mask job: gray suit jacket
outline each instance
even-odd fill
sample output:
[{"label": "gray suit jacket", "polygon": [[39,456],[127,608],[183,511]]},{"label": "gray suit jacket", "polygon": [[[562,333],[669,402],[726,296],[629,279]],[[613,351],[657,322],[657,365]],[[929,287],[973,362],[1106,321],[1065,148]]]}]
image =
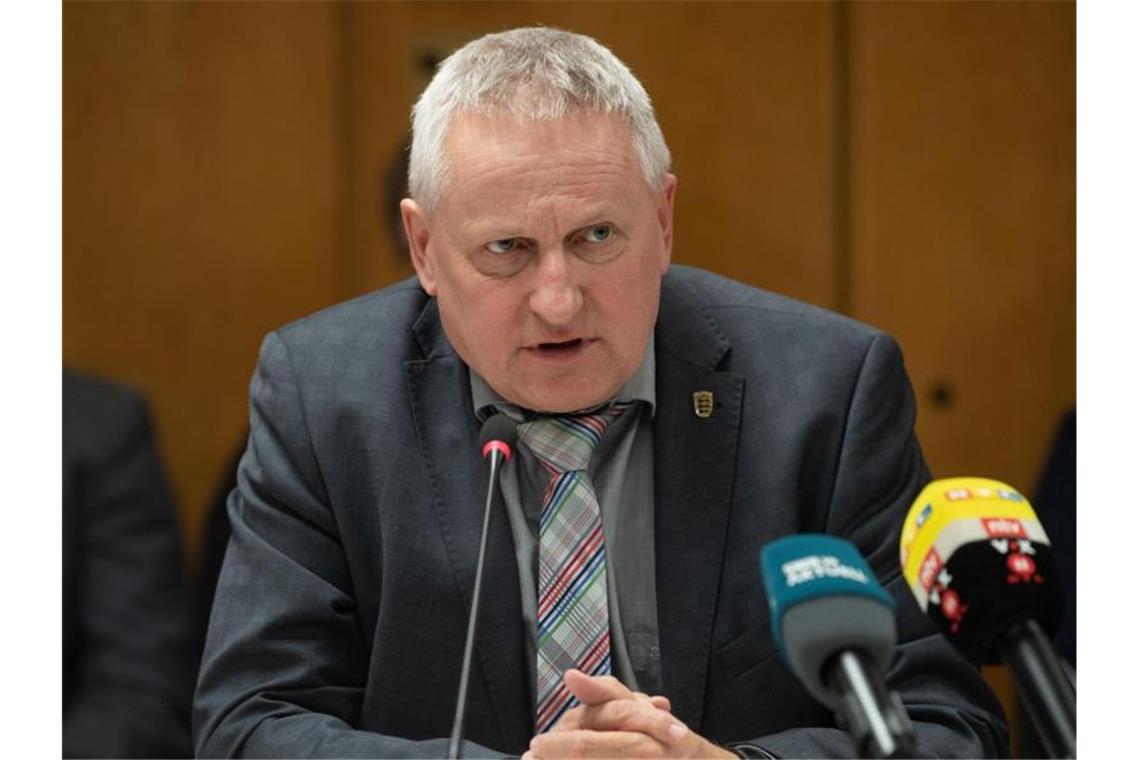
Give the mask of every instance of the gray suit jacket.
[{"label": "gray suit jacket", "polygon": [[[220,578],[196,697],[195,734],[199,755],[386,757],[445,755],[474,577],[485,481],[466,369],[442,331],[435,302],[410,280],[303,319],[266,337],[251,388],[251,438],[229,506],[234,533]],[[751,740],[779,756],[848,754],[848,738],[787,672],[773,648],[757,553],[767,541],[796,532],[829,532],[853,540],[899,603],[899,647],[888,679],[905,701],[924,754],[978,756],[1007,751],[1001,708],[976,671],[925,623],[899,574],[896,544],[905,510],[929,476],[913,431],[914,401],[897,346],[889,337],[854,321],[697,270],[674,266],[664,280],[656,337],[657,391],[655,461],[657,588],[663,680],[676,715],[715,742]],[[522,752],[533,733],[533,719],[516,562],[507,516],[500,512],[492,518],[486,581],[468,721],[468,756]],[[716,409],[707,420],[694,415],[692,393],[712,390]]]}]

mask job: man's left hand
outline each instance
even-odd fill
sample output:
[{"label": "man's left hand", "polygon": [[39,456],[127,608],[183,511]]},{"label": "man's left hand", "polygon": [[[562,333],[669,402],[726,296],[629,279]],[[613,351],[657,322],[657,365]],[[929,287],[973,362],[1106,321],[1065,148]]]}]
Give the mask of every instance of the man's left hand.
[{"label": "man's left hand", "polygon": [[567,711],[550,731],[533,738],[523,760],[553,760],[557,758],[628,757],[708,758],[734,758],[733,754],[697,735],[669,712],[669,704],[666,698],[632,692],[612,676],[589,676],[577,670],[568,670],[564,677],[566,688],[583,703]]}]

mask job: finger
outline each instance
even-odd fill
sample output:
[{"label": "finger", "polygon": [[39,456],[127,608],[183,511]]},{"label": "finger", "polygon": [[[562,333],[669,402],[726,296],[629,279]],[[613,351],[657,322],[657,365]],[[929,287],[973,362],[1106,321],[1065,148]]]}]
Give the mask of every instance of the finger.
[{"label": "finger", "polygon": [[635,691],[634,696],[640,701],[648,702],[656,708],[671,712],[671,704],[667,697],[661,696],[652,696],[640,691]]},{"label": "finger", "polygon": [[580,705],[565,711],[555,724],[549,731],[565,731],[576,730],[582,728],[582,723],[585,707]]},{"label": "finger", "polygon": [[599,731],[630,731],[643,733],[650,736],[665,746],[676,746],[685,742],[691,734],[687,726],[669,712],[653,706],[648,700],[626,699],[607,701],[603,703],[586,707],[582,714],[580,725],[583,729]]},{"label": "finger", "polygon": [[[548,731],[561,731],[576,730],[584,727],[582,722],[586,706],[578,705],[565,711],[553,727]],[[671,705],[668,699],[662,696],[651,696],[643,692],[632,692],[637,701],[651,705],[656,709],[663,710],[667,712],[671,711]]]},{"label": "finger", "polygon": [[532,739],[529,749],[530,760],[557,760],[561,758],[612,758],[665,756],[667,748],[647,735],[635,732],[578,730],[556,733],[545,733]]},{"label": "finger", "polygon": [[618,680],[612,676],[590,676],[575,669],[568,669],[564,675],[564,682],[568,690],[584,704],[591,705],[614,699],[628,699],[633,697],[633,693]]}]

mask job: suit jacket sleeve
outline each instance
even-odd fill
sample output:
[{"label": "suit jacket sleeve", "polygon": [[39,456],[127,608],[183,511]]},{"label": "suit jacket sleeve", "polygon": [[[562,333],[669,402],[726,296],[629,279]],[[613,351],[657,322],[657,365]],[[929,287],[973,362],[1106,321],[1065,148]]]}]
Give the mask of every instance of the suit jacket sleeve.
[{"label": "suit jacket sleeve", "polygon": [[[347,560],[310,438],[306,409],[285,343],[274,333],[265,340],[251,388],[250,441],[238,472],[238,486],[227,504],[233,531],[216,592],[195,700],[194,733],[198,756],[357,757],[440,757],[446,754],[447,739],[416,741],[355,729],[360,720],[370,646],[364,639]],[[470,757],[495,754],[483,747],[468,742],[463,752]]]},{"label": "suit jacket sleeve", "polygon": [[[930,477],[914,432],[915,401],[897,344],[888,335],[878,334],[870,342],[850,402],[825,531],[850,539],[864,554],[882,584],[895,598],[898,610],[898,644],[887,679],[889,688],[898,692],[913,723],[920,756],[1006,757],[1008,742],[1001,706],[978,672],[931,626],[917,605],[901,573],[898,558],[898,538],[909,506]],[[851,753],[851,742],[843,731],[833,728],[798,728],[755,739],[754,743],[779,757],[839,757]]]},{"label": "suit jacket sleeve", "polygon": [[63,757],[151,757],[186,756],[189,752],[189,699],[192,686],[185,587],[177,517],[156,446],[146,402],[132,391],[65,373],[63,386],[64,548],[64,644]]}]

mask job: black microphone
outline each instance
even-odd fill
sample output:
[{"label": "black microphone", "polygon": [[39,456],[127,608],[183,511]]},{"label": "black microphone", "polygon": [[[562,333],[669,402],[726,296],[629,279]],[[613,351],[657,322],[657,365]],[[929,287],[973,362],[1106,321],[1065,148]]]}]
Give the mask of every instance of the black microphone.
[{"label": "black microphone", "polygon": [[1053,565],[1050,542],[1027,499],[1006,483],[982,478],[955,478],[933,481],[919,495],[905,520],[900,543],[900,559],[905,577],[921,609],[967,658],[978,664],[1005,663],[1046,750],[1051,757],[1076,757],[1076,691],[1048,640],[1060,622],[1064,601]]},{"label": "black microphone", "polygon": [[497,477],[500,466],[511,458],[517,435],[516,425],[506,414],[496,413],[486,420],[480,432],[479,443],[483,457],[489,460],[489,478],[473,593],[471,611],[467,631],[454,719],[447,757],[454,759],[461,757],[461,742],[464,729],[475,635],[479,613],[486,548],[492,504],[497,490]]},{"label": "black microphone", "polygon": [[768,597],[773,638],[783,660],[811,695],[834,711],[838,725],[847,730],[853,742],[857,757],[890,758],[915,756],[916,750],[912,727],[898,695],[887,690],[883,678],[891,659],[896,637],[894,600],[878,583],[865,560],[850,542],[831,535],[801,534],[775,540],[762,549],[760,564],[763,583]]}]

